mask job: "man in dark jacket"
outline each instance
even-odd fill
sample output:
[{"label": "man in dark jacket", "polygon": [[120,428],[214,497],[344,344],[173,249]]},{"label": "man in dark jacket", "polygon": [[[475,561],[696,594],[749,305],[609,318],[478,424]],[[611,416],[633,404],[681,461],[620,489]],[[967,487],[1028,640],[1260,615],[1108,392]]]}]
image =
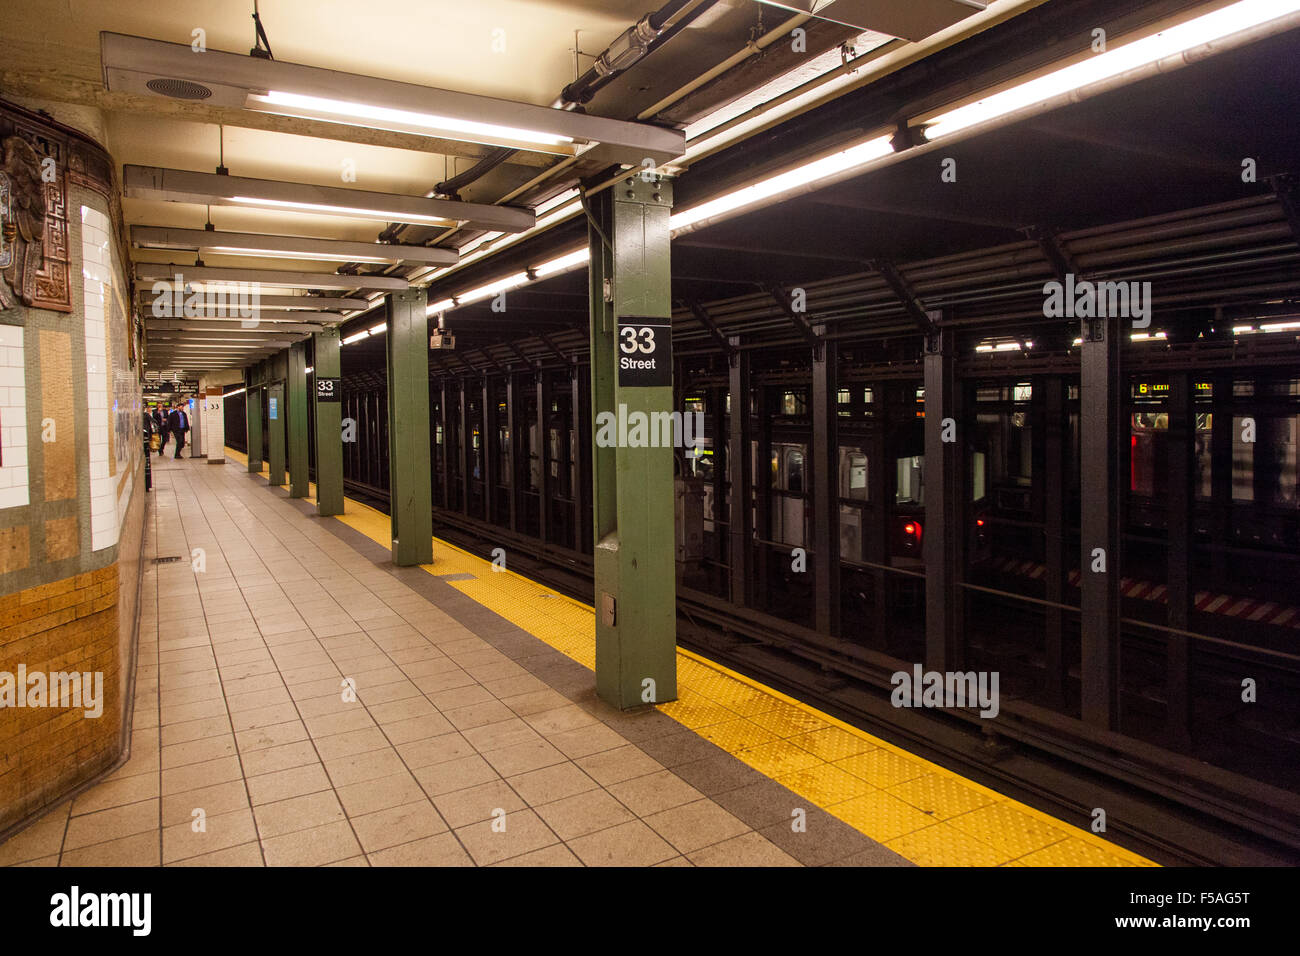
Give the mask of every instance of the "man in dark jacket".
[{"label": "man in dark jacket", "polygon": [[157,429],[160,436],[160,442],[158,452],[160,457],[163,455],[165,447],[168,441],[170,433],[169,415],[162,409],[156,408],[154,412],[157,424]]},{"label": "man in dark jacket", "polygon": [[176,448],[173,458],[179,459],[185,444],[185,434],[189,427],[188,417],[179,404],[169,413],[168,420],[170,429],[176,437]]}]

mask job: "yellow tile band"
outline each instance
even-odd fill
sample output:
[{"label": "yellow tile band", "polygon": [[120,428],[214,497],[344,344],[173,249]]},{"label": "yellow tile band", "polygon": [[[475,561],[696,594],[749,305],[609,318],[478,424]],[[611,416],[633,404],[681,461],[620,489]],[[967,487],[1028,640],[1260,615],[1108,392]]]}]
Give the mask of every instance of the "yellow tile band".
[{"label": "yellow tile band", "polygon": [[[693,652],[678,647],[678,701],[659,705],[659,710],[822,809],[920,866],[1157,866],[1152,861],[965,778]],[[474,578],[446,583],[590,669],[595,665],[594,609],[435,537],[435,561],[421,567],[432,575],[467,574]],[[390,517],[353,499],[345,499],[345,513],[336,519],[385,547],[390,547]],[[247,458],[228,448],[228,457],[246,464]]]}]

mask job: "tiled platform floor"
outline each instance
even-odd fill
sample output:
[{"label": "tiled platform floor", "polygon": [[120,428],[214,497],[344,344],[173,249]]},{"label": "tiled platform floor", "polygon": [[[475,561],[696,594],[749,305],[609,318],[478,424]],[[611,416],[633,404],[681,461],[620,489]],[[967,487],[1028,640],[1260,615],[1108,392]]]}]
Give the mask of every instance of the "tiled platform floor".
[{"label": "tiled platform floor", "polygon": [[[903,859],[660,713],[621,714],[595,699],[591,672],[421,569],[394,569],[385,551],[339,522],[321,519],[236,465],[156,458],[147,555],[181,557],[145,571],[131,758],[121,769],[0,846],[0,863],[34,865],[907,865]],[[791,826],[795,809],[806,813],[806,830]]]}]

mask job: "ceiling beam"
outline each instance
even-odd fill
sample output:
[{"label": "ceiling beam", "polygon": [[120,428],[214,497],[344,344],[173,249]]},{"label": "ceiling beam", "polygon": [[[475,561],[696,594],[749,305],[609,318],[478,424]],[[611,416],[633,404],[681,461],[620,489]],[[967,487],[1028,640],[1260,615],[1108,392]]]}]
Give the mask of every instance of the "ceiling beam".
[{"label": "ceiling beam", "polygon": [[923,333],[928,336],[938,332],[938,326],[935,320],[939,313],[926,310],[914,291],[892,261],[887,259],[874,259],[868,264],[882,276],[904,308],[905,311]]},{"label": "ceiling beam", "polygon": [[583,157],[607,163],[639,164],[646,156],[658,165],[681,156],[686,149],[683,131],[554,108],[211,49],[196,57],[188,43],[173,43],[104,31],[99,35],[104,84],[108,89],[139,93],[151,92],[147,81],[159,76],[191,81],[208,88],[209,97],[219,105],[239,106],[247,110],[331,120],[342,125],[379,127],[518,149],[571,156],[578,152],[578,141],[592,144]]},{"label": "ceiling beam", "polygon": [[724,336],[703,305],[692,299],[684,303],[690,310],[695,317],[705,328],[723,350],[729,358],[737,351],[728,338]]},{"label": "ceiling beam", "polygon": [[[367,299],[360,297],[318,296],[311,295],[262,295],[259,299],[259,306],[263,309],[293,311],[326,311],[330,312],[349,311],[361,311],[369,308],[371,304]],[[155,301],[162,299],[164,303],[172,297],[166,293],[158,295],[152,291],[138,290],[137,299],[142,308],[152,312]],[[174,275],[162,281],[170,282],[175,279]]]},{"label": "ceiling beam", "polygon": [[537,216],[529,209],[308,184],[127,164],[123,169],[123,190],[128,198],[147,200],[266,209],[419,225],[452,226],[462,223],[477,228],[512,233],[522,232],[535,226]]},{"label": "ceiling beam", "polygon": [[190,319],[180,320],[145,317],[145,327],[147,331],[223,332],[284,333],[312,333],[320,331],[324,326],[313,323],[275,322],[262,321],[253,327],[232,324],[234,320],[230,322],[220,322],[212,320]]},{"label": "ceiling beam", "polygon": [[240,232],[133,225],[130,229],[131,243],[141,249],[203,251],[225,255],[267,255],[282,258],[317,259],[341,262],[409,263],[436,265],[453,265],[459,262],[459,255],[455,250],[415,245],[340,240]]},{"label": "ceiling beam", "polygon": [[238,282],[274,288],[288,288],[338,290],[370,289],[400,291],[408,289],[410,284],[404,279],[386,276],[342,275],[334,273],[323,273],[164,264],[136,263],[135,276],[138,281],[151,282],[173,282],[178,275],[184,283],[211,281]]},{"label": "ceiling beam", "polygon": [[769,285],[762,288],[772,297],[782,311],[814,350],[820,349],[823,340],[816,334],[811,323],[800,313],[793,309],[790,295],[786,289],[779,285]]}]

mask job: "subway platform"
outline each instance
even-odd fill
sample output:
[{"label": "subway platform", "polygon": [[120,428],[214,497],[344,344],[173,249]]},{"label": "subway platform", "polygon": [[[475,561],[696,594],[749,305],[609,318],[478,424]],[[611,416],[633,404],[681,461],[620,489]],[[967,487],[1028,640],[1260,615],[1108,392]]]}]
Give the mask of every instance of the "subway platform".
[{"label": "subway platform", "polygon": [[433,566],[398,568],[389,561],[387,517],[351,500],[340,518],[318,518],[310,504],[246,471],[241,456],[230,449],[223,467],[197,459],[154,459],[129,759],[0,846],[3,865],[84,866],[1151,866],[1151,862],[1084,830],[1034,810],[683,650],[678,653],[680,700],[631,713],[618,712],[595,696],[592,609],[438,541]]}]

